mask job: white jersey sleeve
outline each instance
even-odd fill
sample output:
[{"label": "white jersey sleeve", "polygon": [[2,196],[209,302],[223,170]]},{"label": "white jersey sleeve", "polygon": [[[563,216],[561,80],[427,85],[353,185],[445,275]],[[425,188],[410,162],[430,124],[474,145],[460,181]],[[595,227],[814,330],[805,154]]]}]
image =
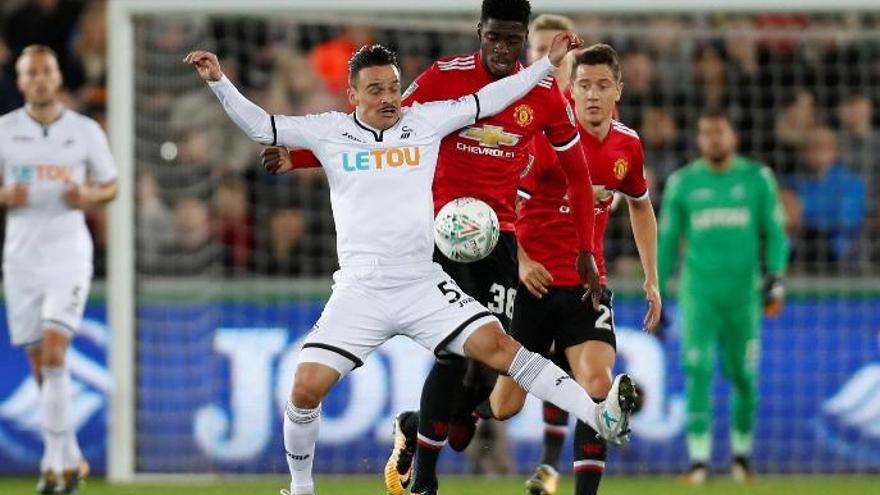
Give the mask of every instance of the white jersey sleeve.
[{"label": "white jersey sleeve", "polygon": [[88,155],[87,160],[89,178],[93,181],[101,184],[111,182],[115,180],[117,176],[117,170],[115,164],[106,135],[98,123],[93,121],[89,120],[84,132],[86,140],[87,150]]},{"label": "white jersey sleeve", "polygon": [[318,119],[316,115],[311,115],[299,117],[270,115],[264,110],[243,96],[225,75],[218,81],[209,81],[208,85],[220,101],[224,109],[233,122],[251,139],[259,143],[267,145],[281,145],[289,147],[315,149],[319,141],[319,129],[324,127],[315,125]]},{"label": "white jersey sleeve", "polygon": [[514,75],[505,77],[483,87],[476,93],[454,100],[446,100],[414,105],[414,109],[430,122],[434,123],[436,129],[439,135],[444,136],[454,131],[471,124],[482,118],[496,115],[531,91],[538,83],[552,72],[554,67],[546,56]]}]

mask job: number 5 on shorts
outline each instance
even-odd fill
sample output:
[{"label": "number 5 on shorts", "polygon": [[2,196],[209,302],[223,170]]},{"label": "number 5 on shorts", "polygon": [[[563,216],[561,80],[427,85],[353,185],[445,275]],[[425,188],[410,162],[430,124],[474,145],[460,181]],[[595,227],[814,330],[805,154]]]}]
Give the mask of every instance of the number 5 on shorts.
[{"label": "number 5 on shorts", "polygon": [[461,298],[462,294],[458,288],[454,284],[449,281],[444,281],[437,285],[438,289],[448,298],[448,302],[451,304],[458,302]]}]

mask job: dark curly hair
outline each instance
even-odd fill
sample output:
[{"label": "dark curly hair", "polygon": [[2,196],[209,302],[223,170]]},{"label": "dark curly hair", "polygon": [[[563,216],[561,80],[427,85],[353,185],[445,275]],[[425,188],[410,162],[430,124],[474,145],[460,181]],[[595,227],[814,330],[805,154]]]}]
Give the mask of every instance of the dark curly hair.
[{"label": "dark curly hair", "polygon": [[531,6],[529,0],[483,0],[480,21],[485,23],[489,18],[497,20],[519,22],[528,27],[531,14]]}]

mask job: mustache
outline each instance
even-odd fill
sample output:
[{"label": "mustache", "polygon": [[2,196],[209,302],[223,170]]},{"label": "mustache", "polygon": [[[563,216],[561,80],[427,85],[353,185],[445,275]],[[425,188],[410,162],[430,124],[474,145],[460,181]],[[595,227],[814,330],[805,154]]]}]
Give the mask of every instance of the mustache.
[{"label": "mustache", "polygon": [[391,110],[397,110],[397,107],[393,105],[384,105],[379,108],[380,111]]}]

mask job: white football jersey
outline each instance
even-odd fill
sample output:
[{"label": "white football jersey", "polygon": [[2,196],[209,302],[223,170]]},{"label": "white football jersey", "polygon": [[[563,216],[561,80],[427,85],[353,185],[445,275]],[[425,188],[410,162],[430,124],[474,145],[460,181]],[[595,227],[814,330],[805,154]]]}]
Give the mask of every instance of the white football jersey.
[{"label": "white football jersey", "polygon": [[401,109],[401,117],[393,127],[383,130],[372,129],[360,120],[356,113],[348,114],[337,112],[303,116],[271,116],[241,95],[227,78],[208,83],[230,117],[247,135],[258,142],[311,150],[321,162],[329,181],[332,207],[337,231],[337,248],[340,266],[376,263],[392,265],[431,261],[433,252],[433,203],[432,186],[441,141],[448,134],[473,123],[481,117],[496,114],[524,95],[553,70],[552,63],[545,57],[527,69],[489,84],[476,93],[457,99],[418,104]]},{"label": "white football jersey", "polygon": [[27,270],[92,267],[93,246],[83,211],[69,207],[63,197],[67,182],[82,184],[88,179],[94,182],[105,183],[114,180],[117,174],[105,134],[96,121],[66,108],[56,121],[45,127],[31,117],[23,107],[0,117],[0,166],[2,170],[4,187],[22,182],[28,189],[28,200],[25,206],[8,209],[4,246],[4,269]]},{"label": "white football jersey", "polygon": [[433,251],[433,212],[432,185],[441,140],[450,132],[473,123],[478,109],[474,95],[457,100],[423,104],[401,109],[401,118],[395,126],[383,131],[372,129],[358,119],[356,115],[336,112],[302,117],[273,116],[278,143],[285,146],[311,149],[322,164],[330,183],[331,203],[336,224],[339,265],[368,263],[377,260],[400,263],[431,260]]}]

